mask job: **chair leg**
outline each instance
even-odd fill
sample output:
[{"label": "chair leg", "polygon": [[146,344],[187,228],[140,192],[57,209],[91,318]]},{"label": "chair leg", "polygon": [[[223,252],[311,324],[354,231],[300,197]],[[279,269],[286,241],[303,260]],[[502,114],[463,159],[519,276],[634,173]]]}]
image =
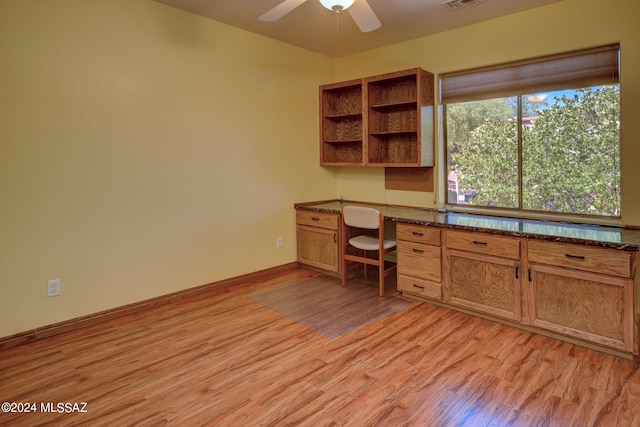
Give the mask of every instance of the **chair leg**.
[{"label": "chair leg", "polygon": [[[367,264],[365,263],[363,263],[364,267],[364,278],[368,278],[367,271]],[[363,251],[365,259],[367,256],[367,252],[365,251]]]},{"label": "chair leg", "polygon": [[342,286],[346,288],[347,282],[347,262],[344,256],[344,245],[343,247],[343,254],[342,258],[341,267],[342,271],[341,272]]},{"label": "chair leg", "polygon": [[385,287],[384,286],[384,280],[385,276],[384,271],[384,254],[381,254],[380,258],[379,271],[379,296],[384,296]]}]

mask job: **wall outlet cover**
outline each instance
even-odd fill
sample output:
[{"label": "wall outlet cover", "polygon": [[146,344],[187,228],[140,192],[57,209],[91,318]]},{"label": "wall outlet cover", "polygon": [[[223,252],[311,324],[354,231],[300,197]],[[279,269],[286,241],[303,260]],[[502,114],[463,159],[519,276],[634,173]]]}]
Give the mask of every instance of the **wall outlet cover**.
[{"label": "wall outlet cover", "polygon": [[56,279],[52,280],[47,281],[47,297],[50,297],[59,296],[61,292],[61,279]]}]

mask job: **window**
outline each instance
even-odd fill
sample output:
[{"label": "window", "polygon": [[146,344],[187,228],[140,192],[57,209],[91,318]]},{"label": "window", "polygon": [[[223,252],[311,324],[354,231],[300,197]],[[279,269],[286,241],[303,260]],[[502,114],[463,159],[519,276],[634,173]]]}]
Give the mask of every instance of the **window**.
[{"label": "window", "polygon": [[447,206],[452,208],[513,210],[519,212],[620,218],[620,126],[619,47],[614,45],[499,66],[442,75],[441,80],[441,93],[444,110],[448,191]]}]

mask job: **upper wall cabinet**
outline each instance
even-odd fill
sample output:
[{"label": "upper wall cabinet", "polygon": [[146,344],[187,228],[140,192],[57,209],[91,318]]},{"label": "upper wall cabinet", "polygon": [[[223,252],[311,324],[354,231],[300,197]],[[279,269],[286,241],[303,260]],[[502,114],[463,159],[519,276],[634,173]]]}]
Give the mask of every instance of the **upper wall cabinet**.
[{"label": "upper wall cabinet", "polygon": [[365,164],[365,153],[363,125],[363,103],[364,97],[362,79],[321,86],[320,91],[320,137],[321,141],[320,152],[321,165],[343,166],[350,165],[357,165],[361,166]]},{"label": "upper wall cabinet", "polygon": [[418,68],[344,82],[320,87],[321,131],[321,165],[330,166],[370,166],[389,167],[434,166],[434,125],[434,74]]},{"label": "upper wall cabinet", "polygon": [[367,92],[368,136],[367,164],[371,166],[433,166],[434,75],[422,69],[411,69],[403,71],[365,78]]}]

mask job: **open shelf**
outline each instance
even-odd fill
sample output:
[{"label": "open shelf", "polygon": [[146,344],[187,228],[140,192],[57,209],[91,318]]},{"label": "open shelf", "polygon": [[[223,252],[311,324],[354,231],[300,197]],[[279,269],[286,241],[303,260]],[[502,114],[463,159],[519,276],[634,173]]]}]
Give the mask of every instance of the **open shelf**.
[{"label": "open shelf", "polygon": [[399,133],[372,136],[369,141],[368,160],[368,165],[385,166],[412,166],[418,163],[418,144],[415,133],[397,132]]}]

